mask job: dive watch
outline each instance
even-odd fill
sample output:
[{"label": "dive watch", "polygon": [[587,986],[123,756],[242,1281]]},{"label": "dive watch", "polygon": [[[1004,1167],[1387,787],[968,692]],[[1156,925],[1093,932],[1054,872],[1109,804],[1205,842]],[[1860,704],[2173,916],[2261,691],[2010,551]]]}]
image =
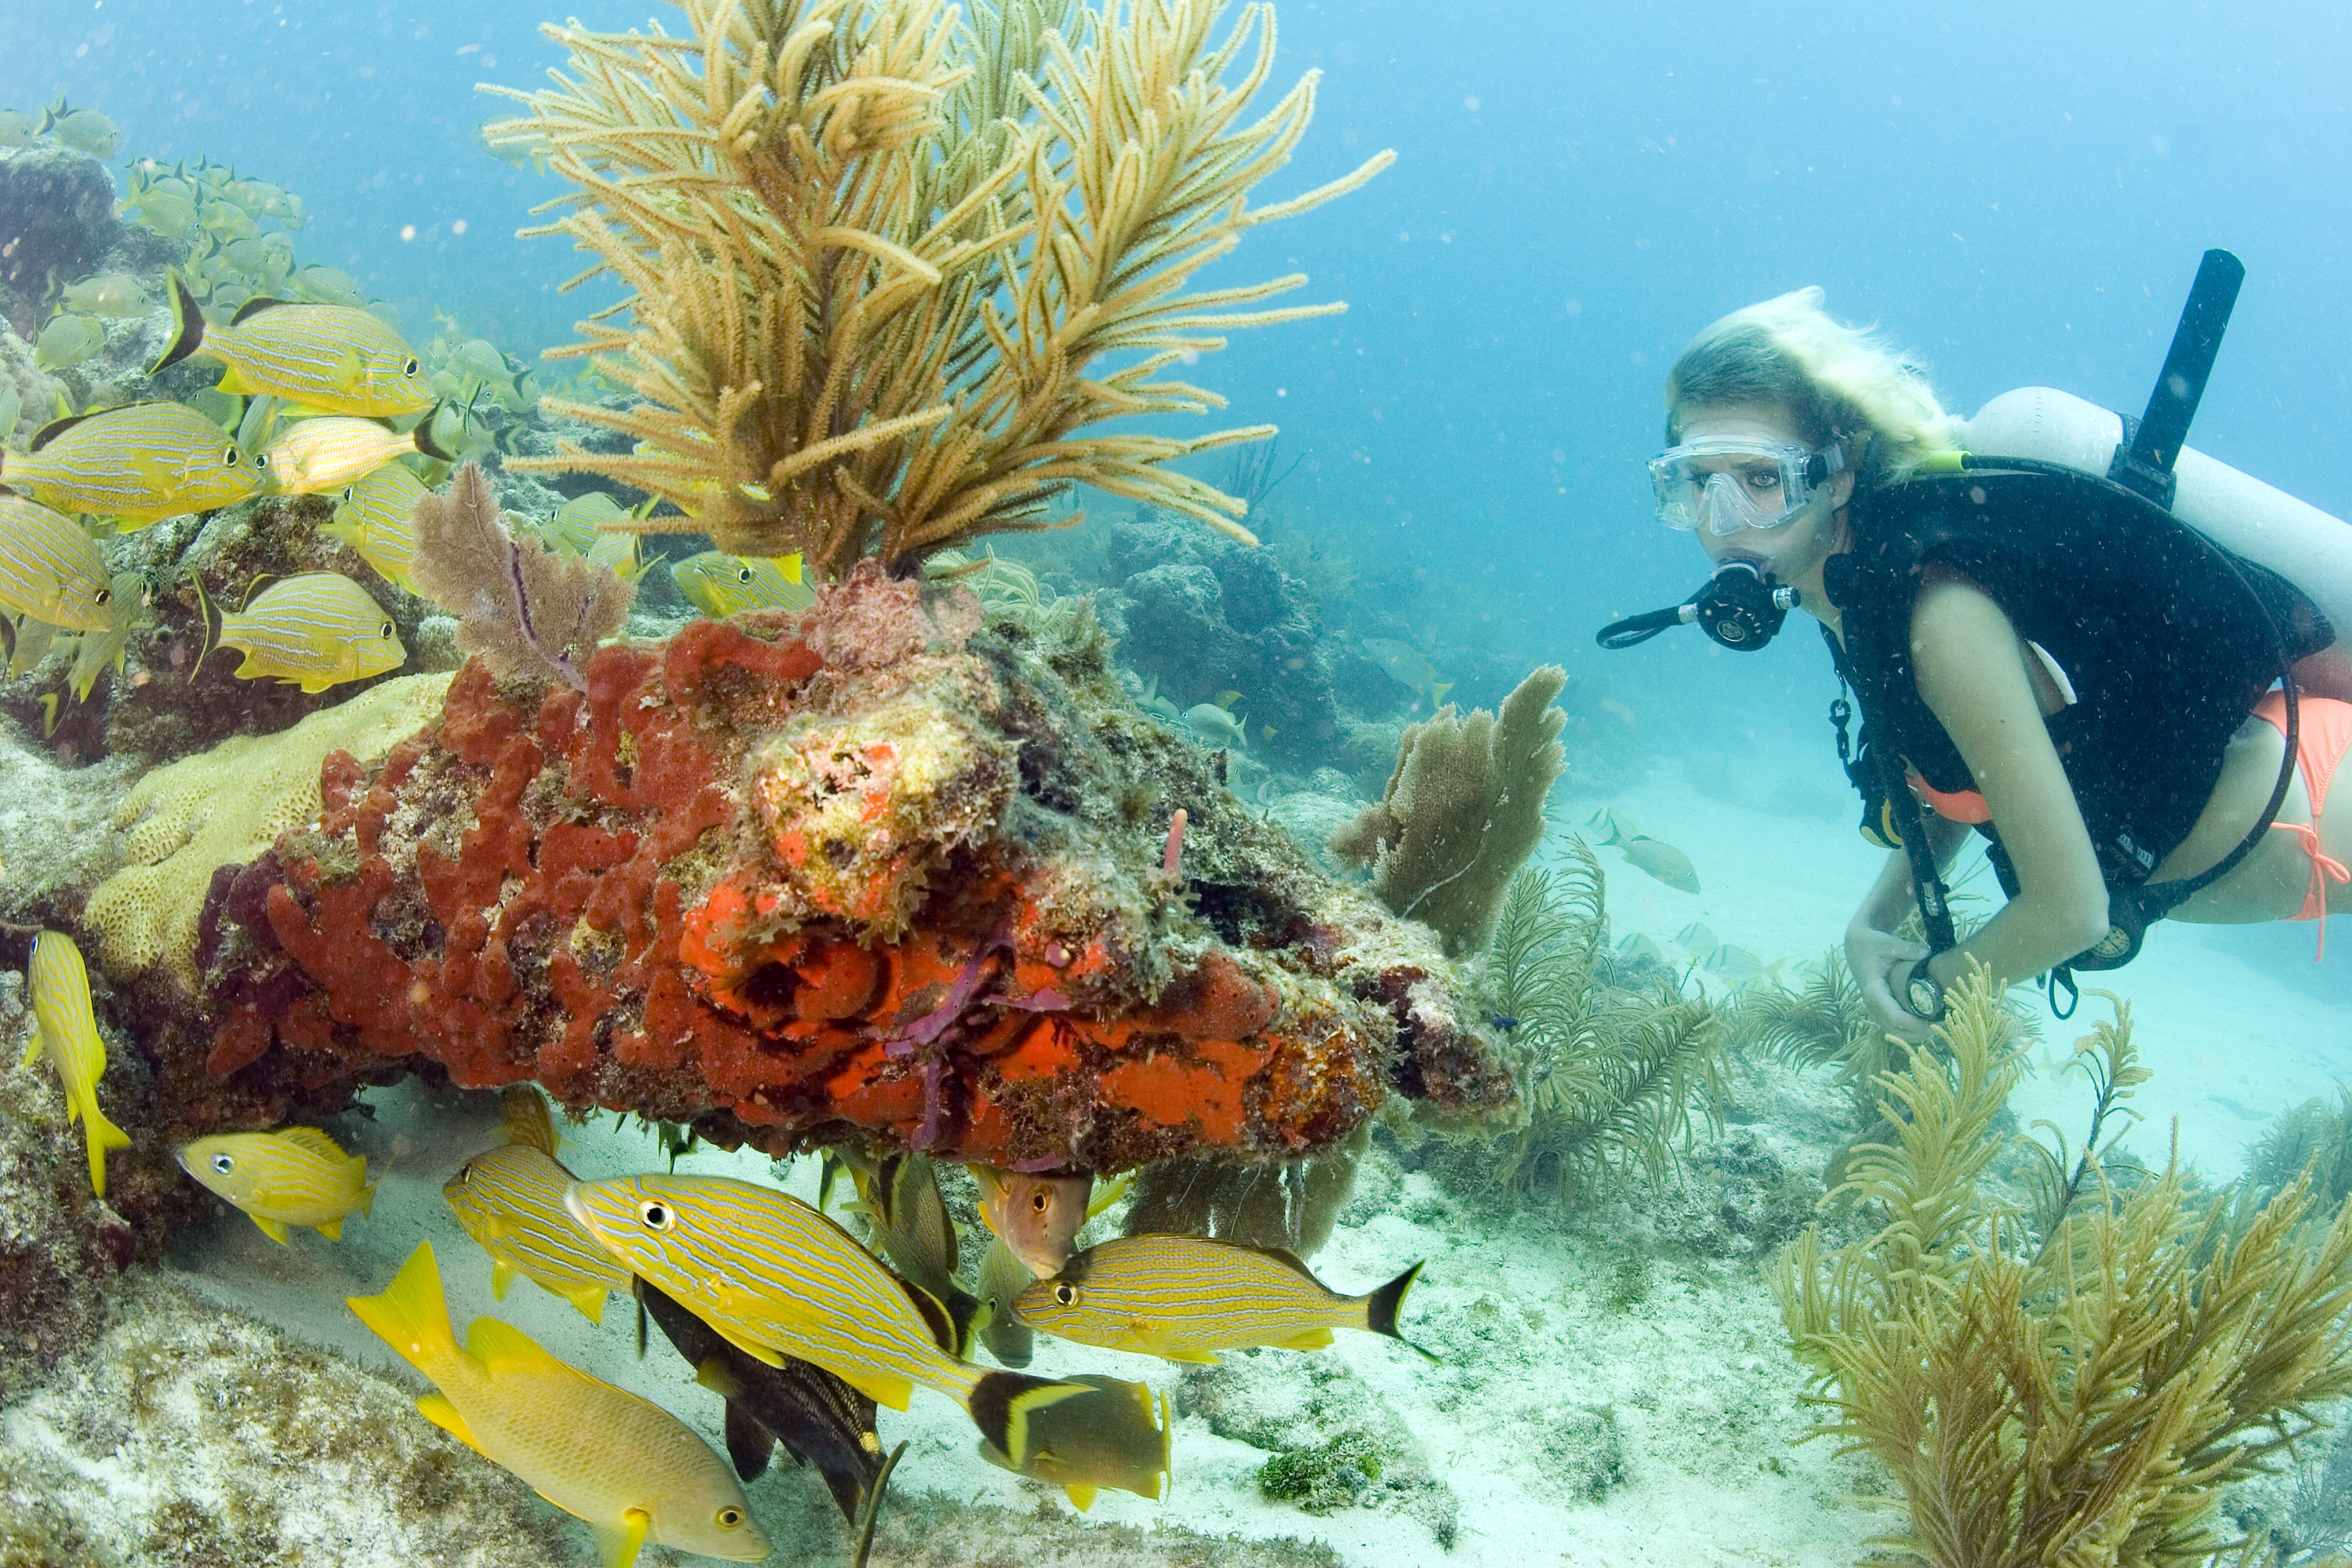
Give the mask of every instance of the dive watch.
[{"label": "dive watch", "polygon": [[1928,961],[1924,959],[1914,963],[1901,988],[1894,993],[1897,1001],[1911,1015],[1927,1023],[1939,1023],[1946,1017],[1947,1009],[1944,987],[1928,973]]}]

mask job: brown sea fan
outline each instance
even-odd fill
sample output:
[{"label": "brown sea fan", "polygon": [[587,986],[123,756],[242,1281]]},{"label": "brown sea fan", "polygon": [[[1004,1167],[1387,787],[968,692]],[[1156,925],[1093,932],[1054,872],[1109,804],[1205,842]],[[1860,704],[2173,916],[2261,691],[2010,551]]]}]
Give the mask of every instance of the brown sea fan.
[{"label": "brown sea fan", "polygon": [[468,462],[458,470],[446,495],[428,494],[415,502],[413,582],[417,591],[459,618],[458,650],[479,658],[499,677],[536,676],[586,689],[584,665],[597,644],[621,630],[634,598],[634,585],[586,558],[549,552],[535,538],[517,539],[503,524],[491,486],[478,465]]}]

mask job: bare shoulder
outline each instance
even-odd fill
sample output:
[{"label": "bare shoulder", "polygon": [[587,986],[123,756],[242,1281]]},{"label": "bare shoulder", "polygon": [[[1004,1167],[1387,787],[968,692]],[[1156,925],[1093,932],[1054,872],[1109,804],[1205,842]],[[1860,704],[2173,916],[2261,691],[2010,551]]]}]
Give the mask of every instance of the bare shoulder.
[{"label": "bare shoulder", "polygon": [[1915,674],[1923,699],[1941,714],[1946,701],[1989,695],[1987,677],[1995,690],[2010,684],[2000,677],[2015,672],[2019,691],[2031,702],[2018,656],[2019,636],[2006,614],[1979,584],[1964,574],[1937,563],[1927,564],[1914,606],[1910,628],[1910,648]]}]

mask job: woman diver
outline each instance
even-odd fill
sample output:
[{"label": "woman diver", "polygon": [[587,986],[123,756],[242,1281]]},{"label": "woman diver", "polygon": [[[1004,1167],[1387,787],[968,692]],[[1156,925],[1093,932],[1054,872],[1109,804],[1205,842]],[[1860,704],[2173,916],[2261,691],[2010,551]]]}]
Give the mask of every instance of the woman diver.
[{"label": "woman diver", "polygon": [[[1728,647],[1760,646],[1790,606],[1816,616],[1864,719],[1860,758],[1849,755],[1843,689],[1834,710],[1841,754],[1865,799],[1865,833],[1895,848],[1847,930],[1844,951],[1874,1021],[1904,1037],[1923,1039],[1971,959],[2004,985],[2047,973],[2072,990],[2072,969],[2114,967],[2137,952],[2141,925],[2162,915],[2205,923],[2317,919],[2352,908],[2352,785],[2327,790],[2352,738],[2352,527],[2177,443],[2202,386],[2202,367],[2148,485],[2119,486],[2118,447],[2145,457],[2133,421],[2047,388],[2006,393],[1967,422],[1947,415],[1920,371],[1867,333],[1831,320],[1809,288],[1732,313],[1702,331],[1674,364],[1665,386],[1667,450],[1650,461],[1660,521],[1696,534],[1718,574],[1689,604],[1611,627],[1603,646],[1626,647],[1674,620],[1697,620]],[[1954,941],[1940,878],[1973,826],[1985,834],[2010,901],[1964,941]],[[1919,908],[1933,946],[1893,934]],[[2204,368],[2230,306],[2209,323]],[[2176,405],[2185,378],[2166,367]]]}]

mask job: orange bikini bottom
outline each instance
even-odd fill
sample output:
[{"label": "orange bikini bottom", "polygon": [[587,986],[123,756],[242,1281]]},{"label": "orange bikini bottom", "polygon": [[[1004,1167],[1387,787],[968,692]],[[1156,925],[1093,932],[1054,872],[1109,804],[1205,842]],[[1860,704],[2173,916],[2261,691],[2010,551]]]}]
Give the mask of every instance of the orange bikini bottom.
[{"label": "orange bikini bottom", "polygon": [[[2298,698],[2297,765],[2304,774],[2313,824],[2273,823],[2273,828],[2296,834],[2311,859],[2312,873],[2305,904],[2292,919],[2309,921],[2322,921],[2326,913],[2326,881],[2352,881],[2352,870],[2323,852],[2315,825],[2322,819],[2327,794],[2336,771],[2352,744],[2352,702],[2308,696]],[[2254,712],[2285,734],[2284,692],[2272,691],[2259,700]],[[2319,953],[2324,956],[2325,927],[2319,932]]]},{"label": "orange bikini bottom", "polygon": [[[2314,824],[2322,819],[2330,784],[2342,760],[2352,748],[2352,701],[2305,696],[2298,699],[2297,764],[2304,776]],[[2326,882],[2352,881],[2352,869],[2324,853],[2315,826],[2310,824],[2273,823],[2272,828],[2297,835],[2311,860],[2311,878],[2305,903],[2292,920],[2319,921],[2326,915]],[[1974,825],[1990,821],[1990,812],[1980,792],[1970,791],[1942,792],[1932,788],[1914,768],[1907,774],[1909,785],[1922,802],[1949,821]],[[2253,712],[2285,734],[2284,693],[2273,691],[2262,697]],[[2324,957],[2325,928],[2319,932],[2319,952]]]}]

